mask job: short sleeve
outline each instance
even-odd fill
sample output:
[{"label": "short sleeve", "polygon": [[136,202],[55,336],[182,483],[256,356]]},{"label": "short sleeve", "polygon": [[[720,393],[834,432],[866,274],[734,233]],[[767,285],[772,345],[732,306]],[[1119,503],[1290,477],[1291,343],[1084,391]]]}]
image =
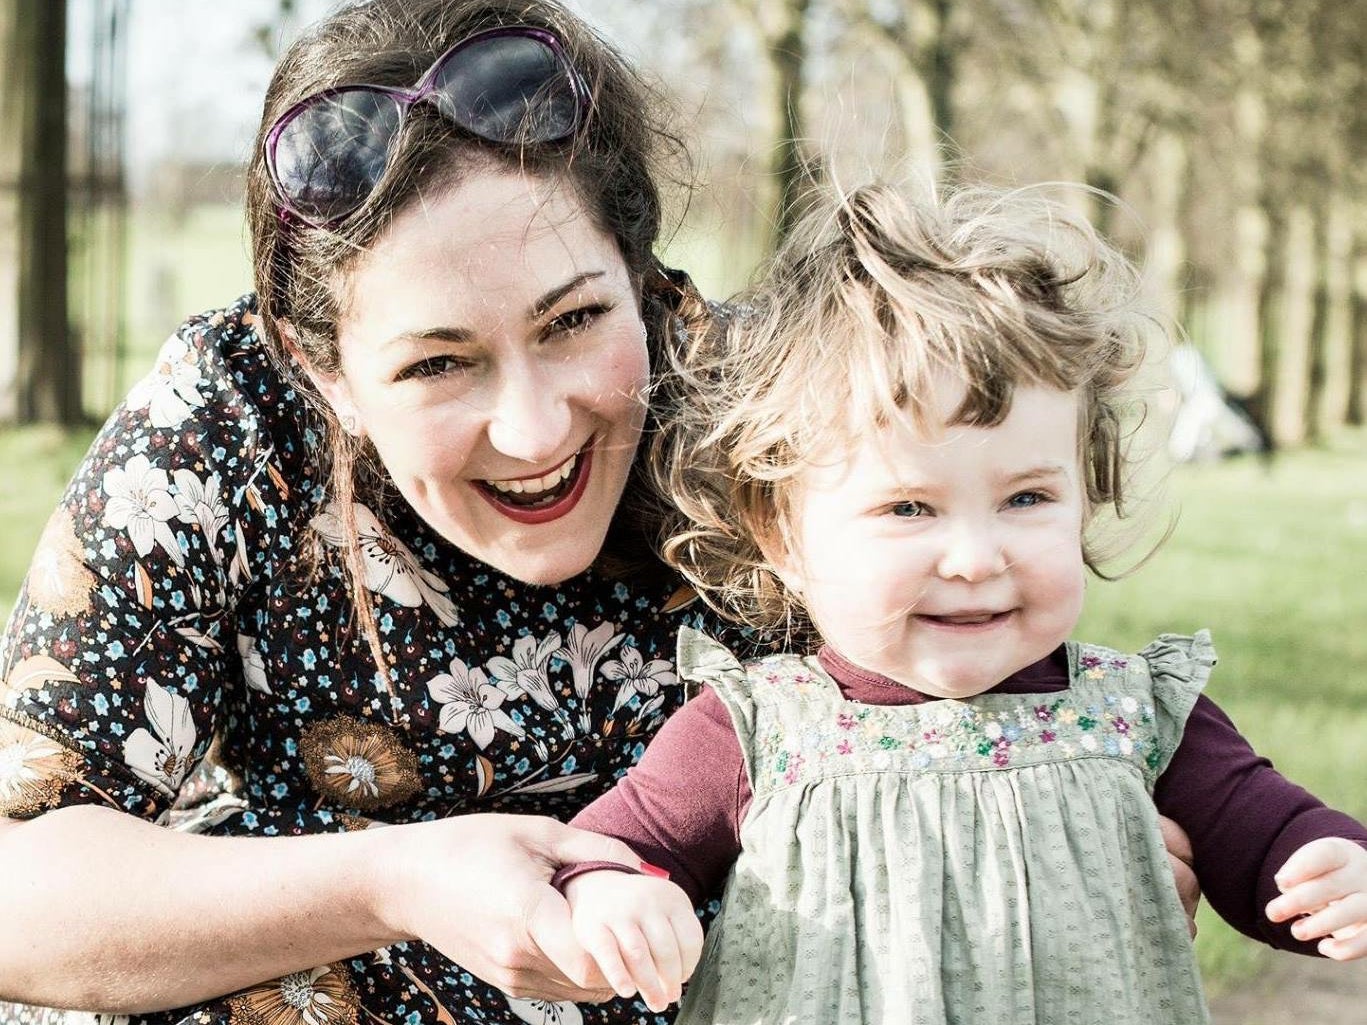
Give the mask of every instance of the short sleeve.
[{"label": "short sleeve", "polygon": [[262,517],[256,511],[278,501],[284,483],[225,353],[253,336],[247,306],[230,316],[223,313],[189,322],[164,344],[151,373],[135,386],[95,439],[42,535],[0,647],[0,814],[23,819],[66,804],[101,803],[150,819],[161,818],[211,743],[226,689],[244,683],[244,643],[233,611],[260,568]]},{"label": "short sleeve", "polygon": [[1158,759],[1151,771],[1154,779],[1163,774],[1181,742],[1188,719],[1218,660],[1208,630],[1201,630],[1192,636],[1162,634],[1139,653],[1148,666],[1153,695]]}]

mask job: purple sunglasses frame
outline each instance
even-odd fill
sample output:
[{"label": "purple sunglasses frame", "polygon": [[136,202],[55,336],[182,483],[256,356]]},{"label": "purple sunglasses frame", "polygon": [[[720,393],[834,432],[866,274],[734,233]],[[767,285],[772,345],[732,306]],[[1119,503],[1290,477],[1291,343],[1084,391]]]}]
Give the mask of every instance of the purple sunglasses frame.
[{"label": "purple sunglasses frame", "polygon": [[[319,221],[299,210],[294,204],[278,173],[276,152],[280,136],[300,115],[317,105],[342,94],[364,91],[390,97],[399,108],[399,118],[386,150],[387,158],[410,110],[417,103],[430,100],[437,92],[435,80],[447,64],[472,45],[503,37],[529,38],[545,45],[565,74],[576,108],[575,118],[568,131],[560,135],[527,140],[539,143],[560,141],[577,133],[585,121],[589,106],[588,89],[582,77],[570,60],[560,39],[549,30],[528,26],[504,26],[482,30],[464,38],[439,55],[411,89],[361,83],[336,85],[312,94],[294,104],[275,121],[267,135],[263,147],[267,172],[278,199],[278,211],[283,219],[297,219],[315,228],[326,228],[334,226],[363,206],[369,193],[353,206],[331,220]],[[460,127],[492,142],[508,143],[516,140],[488,137],[457,121]]]}]

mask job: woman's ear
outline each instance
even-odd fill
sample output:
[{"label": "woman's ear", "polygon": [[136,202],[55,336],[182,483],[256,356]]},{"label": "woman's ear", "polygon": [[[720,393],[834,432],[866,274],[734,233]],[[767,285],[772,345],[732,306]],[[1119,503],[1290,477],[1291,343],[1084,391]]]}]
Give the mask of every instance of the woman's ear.
[{"label": "woman's ear", "polygon": [[309,379],[333,411],[342,428],[348,434],[359,437],[363,432],[355,403],[351,395],[348,383],[340,371],[332,373],[321,370],[306,355],[300,343],[298,333],[293,324],[283,319],[278,319],[275,323],[276,330],[287,352]]}]

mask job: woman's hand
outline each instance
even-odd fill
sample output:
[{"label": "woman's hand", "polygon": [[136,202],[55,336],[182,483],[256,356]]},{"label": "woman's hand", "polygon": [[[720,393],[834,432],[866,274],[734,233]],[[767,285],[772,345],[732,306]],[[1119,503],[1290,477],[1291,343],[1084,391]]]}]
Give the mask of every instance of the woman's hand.
[{"label": "woman's hand", "polygon": [[1346,961],[1367,957],[1367,849],[1350,840],[1333,836],[1311,841],[1294,852],[1276,874],[1275,879],[1282,894],[1267,905],[1266,914],[1272,922],[1281,922],[1303,915],[1291,928],[1292,935],[1303,941],[1320,940],[1316,949],[1327,958]]},{"label": "woman's hand", "polygon": [[378,875],[376,915],[398,933],[428,943],[462,967],[513,997],[598,1002],[611,998],[614,992],[590,955],[576,939],[567,902],[548,882],[562,864],[590,861],[615,861],[635,867],[640,861],[624,843],[540,816],[473,814],[432,822],[382,828],[391,855],[374,868]]},{"label": "woman's hand", "polygon": [[1167,850],[1170,866],[1181,903],[1188,917],[1189,931],[1192,938],[1197,935],[1196,914],[1201,894],[1199,882],[1193,870],[1194,854],[1187,834],[1175,821],[1159,815],[1159,822],[1163,841]]}]

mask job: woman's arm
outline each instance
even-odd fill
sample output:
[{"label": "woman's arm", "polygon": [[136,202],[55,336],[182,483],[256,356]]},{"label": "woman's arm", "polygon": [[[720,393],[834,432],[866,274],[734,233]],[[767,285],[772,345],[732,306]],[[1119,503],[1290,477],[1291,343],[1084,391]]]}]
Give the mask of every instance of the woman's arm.
[{"label": "woman's arm", "polygon": [[[574,939],[564,899],[547,884],[555,866],[565,861],[634,860],[623,845],[545,818],[479,815],[332,835],[280,838],[207,837],[178,833],[103,807],[60,808],[28,821],[0,820],[0,903],[7,915],[0,937],[0,997],[25,1002],[119,1013],[138,1013],[184,1006],[276,977],[356,955],[398,941],[422,938],[476,975],[509,993],[553,999],[605,999],[611,992]],[[578,984],[552,967],[547,957],[568,968]]]}]

